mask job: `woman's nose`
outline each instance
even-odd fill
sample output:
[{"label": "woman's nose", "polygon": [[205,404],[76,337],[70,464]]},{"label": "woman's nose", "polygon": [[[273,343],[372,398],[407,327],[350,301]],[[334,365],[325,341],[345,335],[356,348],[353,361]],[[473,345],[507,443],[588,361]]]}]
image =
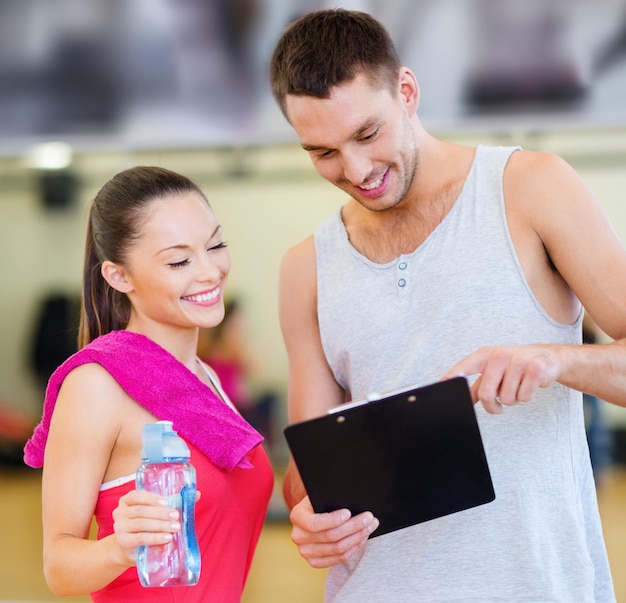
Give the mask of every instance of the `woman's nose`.
[{"label": "woman's nose", "polygon": [[213,281],[218,280],[221,276],[221,271],[219,267],[210,256],[210,254],[206,254],[200,258],[199,268],[197,277],[199,281]]}]

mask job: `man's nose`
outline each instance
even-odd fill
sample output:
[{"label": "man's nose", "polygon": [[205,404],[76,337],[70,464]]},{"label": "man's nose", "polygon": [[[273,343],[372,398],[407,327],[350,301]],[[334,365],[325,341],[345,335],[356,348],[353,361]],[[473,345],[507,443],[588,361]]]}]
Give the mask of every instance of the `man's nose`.
[{"label": "man's nose", "polygon": [[371,174],[372,168],[371,162],[368,157],[363,154],[354,153],[343,157],[343,170],[344,178],[350,182],[353,185],[357,186],[362,184],[367,181],[368,176]]}]

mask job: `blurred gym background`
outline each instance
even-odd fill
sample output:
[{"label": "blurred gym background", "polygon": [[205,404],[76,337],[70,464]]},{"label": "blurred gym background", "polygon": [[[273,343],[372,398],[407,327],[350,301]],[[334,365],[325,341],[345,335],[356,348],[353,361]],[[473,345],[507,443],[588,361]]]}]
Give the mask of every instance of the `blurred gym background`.
[{"label": "blurred gym background", "polygon": [[[396,41],[404,62],[415,71],[421,88],[420,118],[436,136],[467,144],[515,144],[558,153],[575,167],[606,209],[622,241],[626,243],[626,101],[626,0],[357,0],[331,3],[307,0],[0,0],[0,375],[0,510],[9,520],[0,555],[0,601],[55,601],[41,575],[40,474],[21,465],[21,448],[40,415],[45,383],[52,370],[74,350],[86,206],[100,186],[115,173],[137,163],[162,165],[189,175],[202,186],[222,222],[234,262],[228,292],[244,308],[246,352],[255,368],[248,383],[255,399],[272,400],[263,415],[263,427],[279,480],[246,594],[246,603],[321,601],[324,573],[308,568],[289,540],[289,525],[278,487],[287,455],[281,431],[285,424],[286,361],[277,319],[277,275],[281,256],[343,202],[343,194],[317,176],[270,96],[266,70],[273,45],[289,21],[310,10],[340,6],[371,12],[385,24]],[[626,480],[626,411],[597,400],[586,400],[589,435],[618,600],[626,601],[626,584],[617,570],[625,558]],[[607,337],[596,330],[591,335],[602,342]]]}]

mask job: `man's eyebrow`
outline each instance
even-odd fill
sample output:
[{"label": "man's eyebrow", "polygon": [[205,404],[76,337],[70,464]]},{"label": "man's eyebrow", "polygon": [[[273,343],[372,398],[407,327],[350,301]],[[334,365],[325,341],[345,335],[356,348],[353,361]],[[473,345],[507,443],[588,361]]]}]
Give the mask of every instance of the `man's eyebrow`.
[{"label": "man's eyebrow", "polygon": [[305,144],[304,143],[300,146],[306,151],[309,152],[323,150],[330,150],[326,147],[322,146]]},{"label": "man's eyebrow", "polygon": [[373,128],[379,127],[380,123],[378,119],[372,118],[366,122],[358,129],[354,132],[351,138],[353,140],[360,138],[365,132]]},{"label": "man's eyebrow", "polygon": [[[370,119],[365,123],[361,126],[351,135],[350,140],[357,140],[367,131],[372,128],[379,126],[379,121],[376,119]],[[302,142],[301,146],[305,151],[310,152],[314,152],[322,150],[331,150],[330,148],[322,145],[315,145],[303,143]]]}]

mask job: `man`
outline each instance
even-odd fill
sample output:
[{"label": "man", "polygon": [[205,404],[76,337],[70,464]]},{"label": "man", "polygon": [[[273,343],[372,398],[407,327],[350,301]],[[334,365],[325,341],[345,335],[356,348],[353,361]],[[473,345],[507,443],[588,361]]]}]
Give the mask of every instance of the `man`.
[{"label": "man", "polygon": [[[319,227],[313,235],[287,252],[280,270],[280,320],[289,360],[289,420],[294,423],[320,415],[344,401],[464,374],[471,378],[471,389],[496,492],[495,502],[368,540],[379,522],[368,512],[352,517],[346,509],[315,515],[293,462],[288,469],[283,490],[293,525],[292,538],[312,567],[329,567],[326,601],[361,603],[535,601],[614,601],[584,429],[581,390],[620,405],[626,405],[626,254],[596,200],[567,163],[550,154],[502,147],[466,147],[438,140],[425,131],[417,115],[420,93],[414,74],[400,62],[389,36],[377,21],[365,14],[337,9],[310,13],[288,27],[273,52],[270,71],[273,94],[320,174],[352,197]],[[581,346],[582,305],[615,343],[599,346]]]}]

